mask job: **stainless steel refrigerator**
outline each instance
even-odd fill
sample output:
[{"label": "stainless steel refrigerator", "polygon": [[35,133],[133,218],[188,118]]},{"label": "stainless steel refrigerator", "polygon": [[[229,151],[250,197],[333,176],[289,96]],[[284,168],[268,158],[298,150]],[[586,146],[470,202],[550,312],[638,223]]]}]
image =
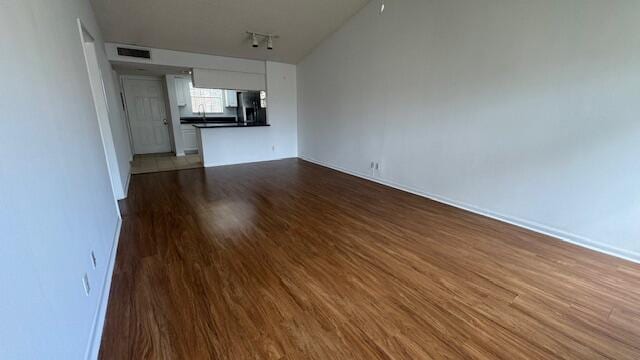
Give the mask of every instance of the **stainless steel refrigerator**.
[{"label": "stainless steel refrigerator", "polygon": [[248,124],[267,124],[266,113],[266,109],[261,106],[260,91],[237,91],[237,97],[238,103],[237,112],[238,122]]}]

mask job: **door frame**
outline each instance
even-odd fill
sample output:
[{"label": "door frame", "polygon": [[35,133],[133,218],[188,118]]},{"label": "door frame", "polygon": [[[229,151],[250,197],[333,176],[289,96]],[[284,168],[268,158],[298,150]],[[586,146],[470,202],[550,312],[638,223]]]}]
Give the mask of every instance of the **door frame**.
[{"label": "door frame", "polygon": [[[117,201],[126,197],[123,184],[121,180],[116,151],[111,128],[109,103],[107,95],[105,79],[100,62],[96,45],[95,38],[78,17],[77,23],[83,55],[93,102],[98,124],[99,131],[102,142],[106,165],[116,207],[119,208]],[[120,216],[119,210],[117,215]]]},{"label": "door frame", "polygon": [[163,99],[165,106],[165,111],[168,123],[167,128],[170,149],[169,151],[175,153],[175,146],[172,132],[170,129],[172,122],[171,115],[167,112],[169,104],[167,89],[164,83],[162,76],[142,75],[121,74],[119,81],[120,89],[124,106],[125,113],[128,130],[130,145],[133,155],[137,155],[134,142],[130,116],[129,113],[129,106],[127,98],[125,83],[126,80],[136,80],[159,81],[162,87]]}]

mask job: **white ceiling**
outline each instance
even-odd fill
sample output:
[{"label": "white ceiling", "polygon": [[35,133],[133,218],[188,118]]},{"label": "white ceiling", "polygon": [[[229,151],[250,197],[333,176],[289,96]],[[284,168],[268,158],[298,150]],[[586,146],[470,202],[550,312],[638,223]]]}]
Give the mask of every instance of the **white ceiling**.
[{"label": "white ceiling", "polygon": [[[277,61],[296,64],[324,39],[339,28],[370,0],[91,0],[106,41],[174,50],[244,58]],[[257,49],[250,47],[249,38],[245,31],[277,34],[281,37],[274,41],[274,50],[269,51],[263,46]]]}]

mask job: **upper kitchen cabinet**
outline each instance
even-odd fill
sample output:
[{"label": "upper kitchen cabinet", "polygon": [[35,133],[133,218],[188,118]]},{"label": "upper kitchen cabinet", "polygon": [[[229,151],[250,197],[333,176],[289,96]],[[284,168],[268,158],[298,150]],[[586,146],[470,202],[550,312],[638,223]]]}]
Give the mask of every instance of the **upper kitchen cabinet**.
[{"label": "upper kitchen cabinet", "polygon": [[188,86],[189,79],[180,78],[176,78],[176,82],[175,83],[176,85],[177,103],[179,107],[183,107],[187,105],[187,100],[188,102],[189,97],[187,92],[189,91]]},{"label": "upper kitchen cabinet", "polygon": [[234,90],[225,90],[225,101],[226,107],[237,107],[237,92]]}]

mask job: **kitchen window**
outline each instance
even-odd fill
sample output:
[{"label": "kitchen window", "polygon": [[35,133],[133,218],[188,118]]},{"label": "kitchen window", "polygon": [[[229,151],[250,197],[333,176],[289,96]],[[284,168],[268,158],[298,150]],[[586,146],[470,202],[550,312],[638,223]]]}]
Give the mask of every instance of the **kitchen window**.
[{"label": "kitchen window", "polygon": [[260,91],[260,98],[261,108],[265,108],[267,107],[266,92],[264,91]]},{"label": "kitchen window", "polygon": [[195,114],[203,112],[207,113],[224,113],[224,91],[219,89],[210,89],[194,88],[192,83],[189,82],[192,107],[192,112]]}]

